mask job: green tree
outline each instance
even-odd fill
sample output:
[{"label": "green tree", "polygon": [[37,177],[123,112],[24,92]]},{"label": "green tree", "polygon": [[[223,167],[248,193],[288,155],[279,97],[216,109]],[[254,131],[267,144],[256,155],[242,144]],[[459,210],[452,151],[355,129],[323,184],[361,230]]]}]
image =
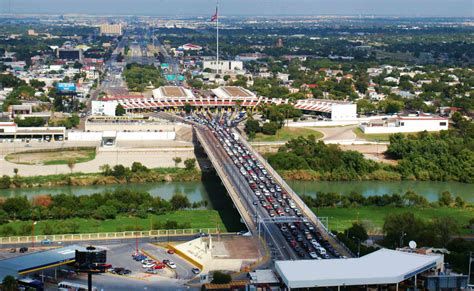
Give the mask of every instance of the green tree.
[{"label": "green tree", "polygon": [[174,157],[173,160],[175,164],[175,167],[179,167],[178,166],[182,161],[181,157]]},{"label": "green tree", "polygon": [[122,116],[126,114],[126,111],[124,107],[120,104],[118,104],[115,109],[115,116]]},{"label": "green tree", "polygon": [[279,127],[278,123],[271,121],[272,122],[265,123],[262,127],[262,133],[268,135],[274,135],[276,134]]},{"label": "green tree", "polygon": [[346,237],[352,238],[354,237],[358,239],[362,242],[366,241],[368,239],[368,235],[366,230],[364,226],[362,224],[358,223],[353,223],[351,227],[349,229],[345,230],[345,233]]},{"label": "green tree", "polygon": [[101,205],[94,213],[94,218],[102,220],[109,219],[115,219],[115,218],[117,214],[117,210],[115,207],[108,205]]},{"label": "green tree", "polygon": [[5,291],[14,291],[18,290],[18,285],[17,281],[13,276],[9,275],[8,275],[4,277],[2,283],[2,287],[1,289]]},{"label": "green tree", "polygon": [[170,201],[172,209],[175,210],[187,208],[189,208],[191,205],[187,196],[183,195],[184,194],[175,193],[172,197]]},{"label": "green tree", "polygon": [[213,274],[213,278],[211,282],[211,283],[216,284],[227,284],[231,282],[232,280],[232,278],[230,274],[224,273],[219,271],[215,271]]},{"label": "green tree", "polygon": [[6,175],[3,175],[0,179],[0,189],[8,189],[10,187],[11,181],[10,177]]},{"label": "green tree", "polygon": [[196,159],[192,158],[189,158],[184,161],[185,169],[187,170],[191,170],[195,169]]},{"label": "green tree", "polygon": [[396,246],[401,247],[401,242],[403,239],[403,246],[406,246],[406,243],[411,240],[419,241],[420,236],[423,232],[426,226],[424,222],[420,219],[414,216],[414,214],[410,212],[399,213],[401,214],[394,213],[390,213],[385,217],[383,227],[383,231],[385,235],[384,239],[384,243],[388,246],[392,247]]},{"label": "green tree", "polygon": [[449,191],[445,191],[443,192],[442,192],[438,199],[440,206],[451,206],[454,202],[454,200],[450,192]]}]

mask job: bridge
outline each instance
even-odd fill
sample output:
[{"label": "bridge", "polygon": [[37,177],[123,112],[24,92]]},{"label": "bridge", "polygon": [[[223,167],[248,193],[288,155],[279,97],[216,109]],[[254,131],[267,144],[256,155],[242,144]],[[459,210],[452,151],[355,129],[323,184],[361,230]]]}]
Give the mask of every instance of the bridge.
[{"label": "bridge", "polygon": [[[213,132],[206,126],[198,124],[194,124],[194,130],[197,138],[210,160],[240,215],[242,221],[253,235],[261,236],[268,245],[272,248],[275,259],[286,260],[308,259],[307,253],[304,257],[299,256],[284,237],[277,223],[282,223],[302,221],[302,218],[296,216],[270,217],[268,211],[261,206],[249,184],[245,177],[243,176]],[[289,196],[295,203],[297,207],[305,218],[314,225],[324,240],[328,242],[341,256],[352,257],[352,253],[340,242],[333,236],[329,232],[314,213],[257,151],[254,150],[246,140],[241,137],[235,129],[232,129],[232,134],[238,138],[238,139],[264,167],[274,180]]]}]

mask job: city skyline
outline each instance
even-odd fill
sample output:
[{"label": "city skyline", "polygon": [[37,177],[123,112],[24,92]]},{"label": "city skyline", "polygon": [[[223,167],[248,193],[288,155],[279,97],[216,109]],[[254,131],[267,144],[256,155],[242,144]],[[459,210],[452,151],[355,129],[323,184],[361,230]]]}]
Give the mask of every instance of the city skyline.
[{"label": "city skyline", "polygon": [[[470,0],[454,0],[450,1],[432,0],[433,1],[423,0],[410,1],[406,0],[392,1],[386,1],[382,4],[375,0],[363,0],[359,1],[339,0],[329,2],[320,0],[295,0],[291,1],[279,0],[261,0],[257,2],[248,0],[228,1],[220,1],[222,15],[249,16],[271,16],[286,15],[290,16],[305,15],[367,15],[390,16],[419,17],[433,17],[437,16],[450,17],[474,17],[474,2]],[[73,0],[46,0],[39,2],[35,0],[9,0],[3,2],[0,7],[0,13],[15,13],[64,14],[148,15],[154,15],[159,16],[163,15],[200,16],[211,15],[216,2],[215,0],[138,0],[134,1],[126,0],[102,0],[98,3],[93,0],[84,0],[80,6]]]}]

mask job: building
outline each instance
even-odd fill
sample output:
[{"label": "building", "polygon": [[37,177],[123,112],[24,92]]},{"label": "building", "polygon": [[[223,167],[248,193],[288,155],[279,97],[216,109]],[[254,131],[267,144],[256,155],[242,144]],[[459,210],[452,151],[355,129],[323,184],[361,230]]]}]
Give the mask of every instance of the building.
[{"label": "building", "polygon": [[0,122],[0,140],[4,140],[11,139],[9,140],[22,139],[28,139],[51,140],[63,140],[66,135],[66,127],[19,127],[13,122]]},{"label": "building", "polygon": [[56,55],[57,59],[65,60],[70,61],[81,61],[83,58],[83,54],[81,49],[67,48],[58,48],[56,52]]},{"label": "building", "polygon": [[3,280],[7,276],[12,276],[19,280],[23,277],[32,275],[36,273],[37,274],[43,270],[54,268],[57,270],[57,268],[75,262],[75,251],[86,251],[86,248],[76,245],[71,245],[71,246],[36,252],[11,258],[0,260],[0,280]]},{"label": "building", "polygon": [[343,101],[336,100],[316,99],[304,99],[296,101],[295,108],[302,110],[305,113],[313,114],[321,116],[323,118],[331,119],[332,121],[355,120],[357,119],[357,106],[355,103]]},{"label": "building", "polygon": [[181,48],[185,51],[201,51],[202,49],[202,47],[201,46],[190,43],[188,43],[181,46]]},{"label": "building", "polygon": [[280,104],[288,102],[288,100],[277,98],[272,98],[257,96],[252,92],[244,88],[232,86],[224,86],[212,90],[212,94],[208,96],[195,96],[190,90],[183,87],[173,86],[166,86],[153,90],[153,97],[135,96],[116,96],[104,98],[96,101],[92,101],[92,115],[115,116],[115,110],[119,103],[125,109],[127,113],[137,113],[161,110],[182,108],[187,104],[193,107],[204,108],[231,108],[238,104],[243,107],[254,107],[264,103]]},{"label": "building", "polygon": [[352,286],[375,287],[392,285],[397,291],[400,284],[404,284],[404,286],[413,286],[413,282],[417,282],[421,275],[438,275],[444,271],[444,259],[443,255],[425,255],[414,253],[385,249],[381,249],[359,258],[319,260],[275,261],[275,269],[277,274],[288,289],[297,288],[331,287]]},{"label": "building", "polygon": [[101,24],[100,27],[100,34],[102,35],[117,36],[122,35],[122,25],[120,24]]},{"label": "building", "polygon": [[203,70],[209,69],[216,72],[224,74],[227,73],[234,73],[243,71],[243,62],[241,61],[218,61],[212,60],[214,61],[204,61],[203,64]]},{"label": "building", "polygon": [[367,123],[361,123],[359,126],[362,131],[367,134],[383,134],[404,133],[408,133],[426,131],[434,132],[444,130],[448,130],[449,124],[449,119],[441,117],[428,115],[415,115],[411,116],[398,116],[393,118],[389,118],[381,120],[372,120]]}]

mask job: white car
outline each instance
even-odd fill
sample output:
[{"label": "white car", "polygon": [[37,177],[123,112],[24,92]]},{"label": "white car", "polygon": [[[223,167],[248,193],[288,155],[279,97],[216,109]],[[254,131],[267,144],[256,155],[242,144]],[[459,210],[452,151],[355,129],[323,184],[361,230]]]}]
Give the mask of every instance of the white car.
[{"label": "white car", "polygon": [[142,267],[145,269],[153,268],[155,265],[154,263],[146,263],[145,265],[144,263]]},{"label": "white car", "polygon": [[170,260],[167,264],[168,267],[172,269],[176,269],[177,267],[175,263],[171,261]]},{"label": "white car", "polygon": [[309,255],[312,259],[319,259],[319,258],[316,253],[317,252],[310,252]]}]

